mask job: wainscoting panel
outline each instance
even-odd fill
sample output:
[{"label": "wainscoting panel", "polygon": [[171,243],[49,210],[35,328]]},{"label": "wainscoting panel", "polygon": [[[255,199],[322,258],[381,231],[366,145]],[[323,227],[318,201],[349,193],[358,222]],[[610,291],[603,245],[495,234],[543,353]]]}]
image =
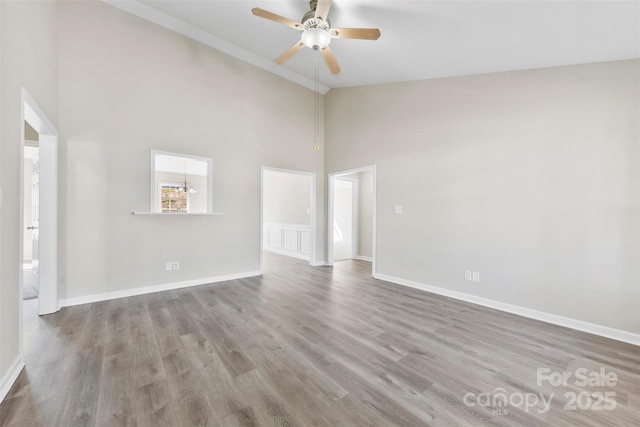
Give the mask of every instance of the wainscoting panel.
[{"label": "wainscoting panel", "polygon": [[284,228],[282,228],[283,242],[283,248],[287,250],[298,252],[299,250],[299,230]]},{"label": "wainscoting panel", "polygon": [[264,236],[263,244],[265,249],[274,252],[306,260],[309,260],[310,246],[310,226],[301,224],[289,224],[265,223],[263,228]]},{"label": "wainscoting panel", "polygon": [[268,238],[264,241],[270,246],[281,248],[283,245],[282,229],[274,227],[265,227],[267,234]]},{"label": "wainscoting panel", "polygon": [[301,230],[299,234],[300,244],[300,252],[301,252],[308,255],[310,252],[310,231],[306,230]]}]

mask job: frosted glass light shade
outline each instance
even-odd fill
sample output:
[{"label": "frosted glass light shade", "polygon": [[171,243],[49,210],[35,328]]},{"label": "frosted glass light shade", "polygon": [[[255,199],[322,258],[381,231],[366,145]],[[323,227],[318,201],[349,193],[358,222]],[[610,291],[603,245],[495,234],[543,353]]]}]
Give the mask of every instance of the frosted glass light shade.
[{"label": "frosted glass light shade", "polygon": [[301,39],[305,46],[314,49],[318,48],[322,49],[328,46],[331,40],[331,37],[327,31],[319,28],[310,28],[303,31]]}]

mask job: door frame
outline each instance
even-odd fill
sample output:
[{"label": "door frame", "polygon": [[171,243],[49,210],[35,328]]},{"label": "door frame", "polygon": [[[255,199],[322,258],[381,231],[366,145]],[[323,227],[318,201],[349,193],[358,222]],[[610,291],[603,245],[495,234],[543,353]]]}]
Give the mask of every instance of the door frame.
[{"label": "door frame", "polygon": [[296,170],[278,168],[266,166],[261,166],[261,173],[260,178],[261,182],[260,189],[260,238],[259,242],[260,256],[260,272],[263,273],[264,229],[264,172],[269,171],[293,174],[307,176],[311,177],[310,190],[310,220],[309,218],[310,234],[309,265],[316,266],[316,236],[317,232],[316,219],[316,173]]},{"label": "door frame", "polygon": [[[40,285],[38,301],[38,315],[44,315],[59,311],[58,291],[58,131],[44,112],[26,90],[21,88],[20,155],[23,156],[25,143],[24,122],[28,123],[39,133],[40,179],[40,232],[39,239],[40,273],[39,277]],[[19,279],[20,347],[22,352],[23,344],[23,316],[22,311],[23,285],[22,256],[24,242],[22,236],[19,240]],[[22,214],[24,207],[24,179],[23,162],[20,162],[20,210],[19,221],[20,231],[24,229],[24,218]]]},{"label": "door frame", "polygon": [[[328,174],[328,194],[327,233],[326,237],[327,243],[327,266],[333,266],[334,262],[333,227],[334,213],[333,214],[334,204],[334,189],[335,179],[347,175],[363,172],[371,172],[373,181],[372,210],[372,275],[376,275],[377,249],[376,224],[377,220],[376,216],[377,208],[376,202],[377,192],[377,178],[376,165],[371,165],[352,169],[333,172]],[[360,191],[358,182],[357,191]]]}]

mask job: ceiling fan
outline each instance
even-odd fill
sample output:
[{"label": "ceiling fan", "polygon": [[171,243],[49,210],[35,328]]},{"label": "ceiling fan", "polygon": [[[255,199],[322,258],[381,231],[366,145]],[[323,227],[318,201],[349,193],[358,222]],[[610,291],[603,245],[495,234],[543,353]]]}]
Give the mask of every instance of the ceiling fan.
[{"label": "ceiling fan", "polygon": [[381,34],[378,28],[331,28],[330,23],[327,17],[331,7],[331,0],[310,0],[310,11],[305,13],[300,23],[260,8],[252,8],[252,14],[282,24],[302,32],[301,40],[287,50],[274,61],[278,64],[282,65],[305,46],[320,51],[331,72],[336,75],[341,70],[329,45],[332,38],[370,40],[377,40]]}]

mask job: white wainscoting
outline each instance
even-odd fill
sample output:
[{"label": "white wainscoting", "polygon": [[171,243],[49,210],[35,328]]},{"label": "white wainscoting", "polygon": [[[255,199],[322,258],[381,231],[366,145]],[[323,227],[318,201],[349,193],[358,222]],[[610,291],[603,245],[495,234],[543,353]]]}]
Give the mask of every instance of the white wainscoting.
[{"label": "white wainscoting", "polygon": [[309,261],[310,257],[310,225],[293,224],[265,223],[263,227],[264,232],[263,241],[264,249],[266,250]]}]

